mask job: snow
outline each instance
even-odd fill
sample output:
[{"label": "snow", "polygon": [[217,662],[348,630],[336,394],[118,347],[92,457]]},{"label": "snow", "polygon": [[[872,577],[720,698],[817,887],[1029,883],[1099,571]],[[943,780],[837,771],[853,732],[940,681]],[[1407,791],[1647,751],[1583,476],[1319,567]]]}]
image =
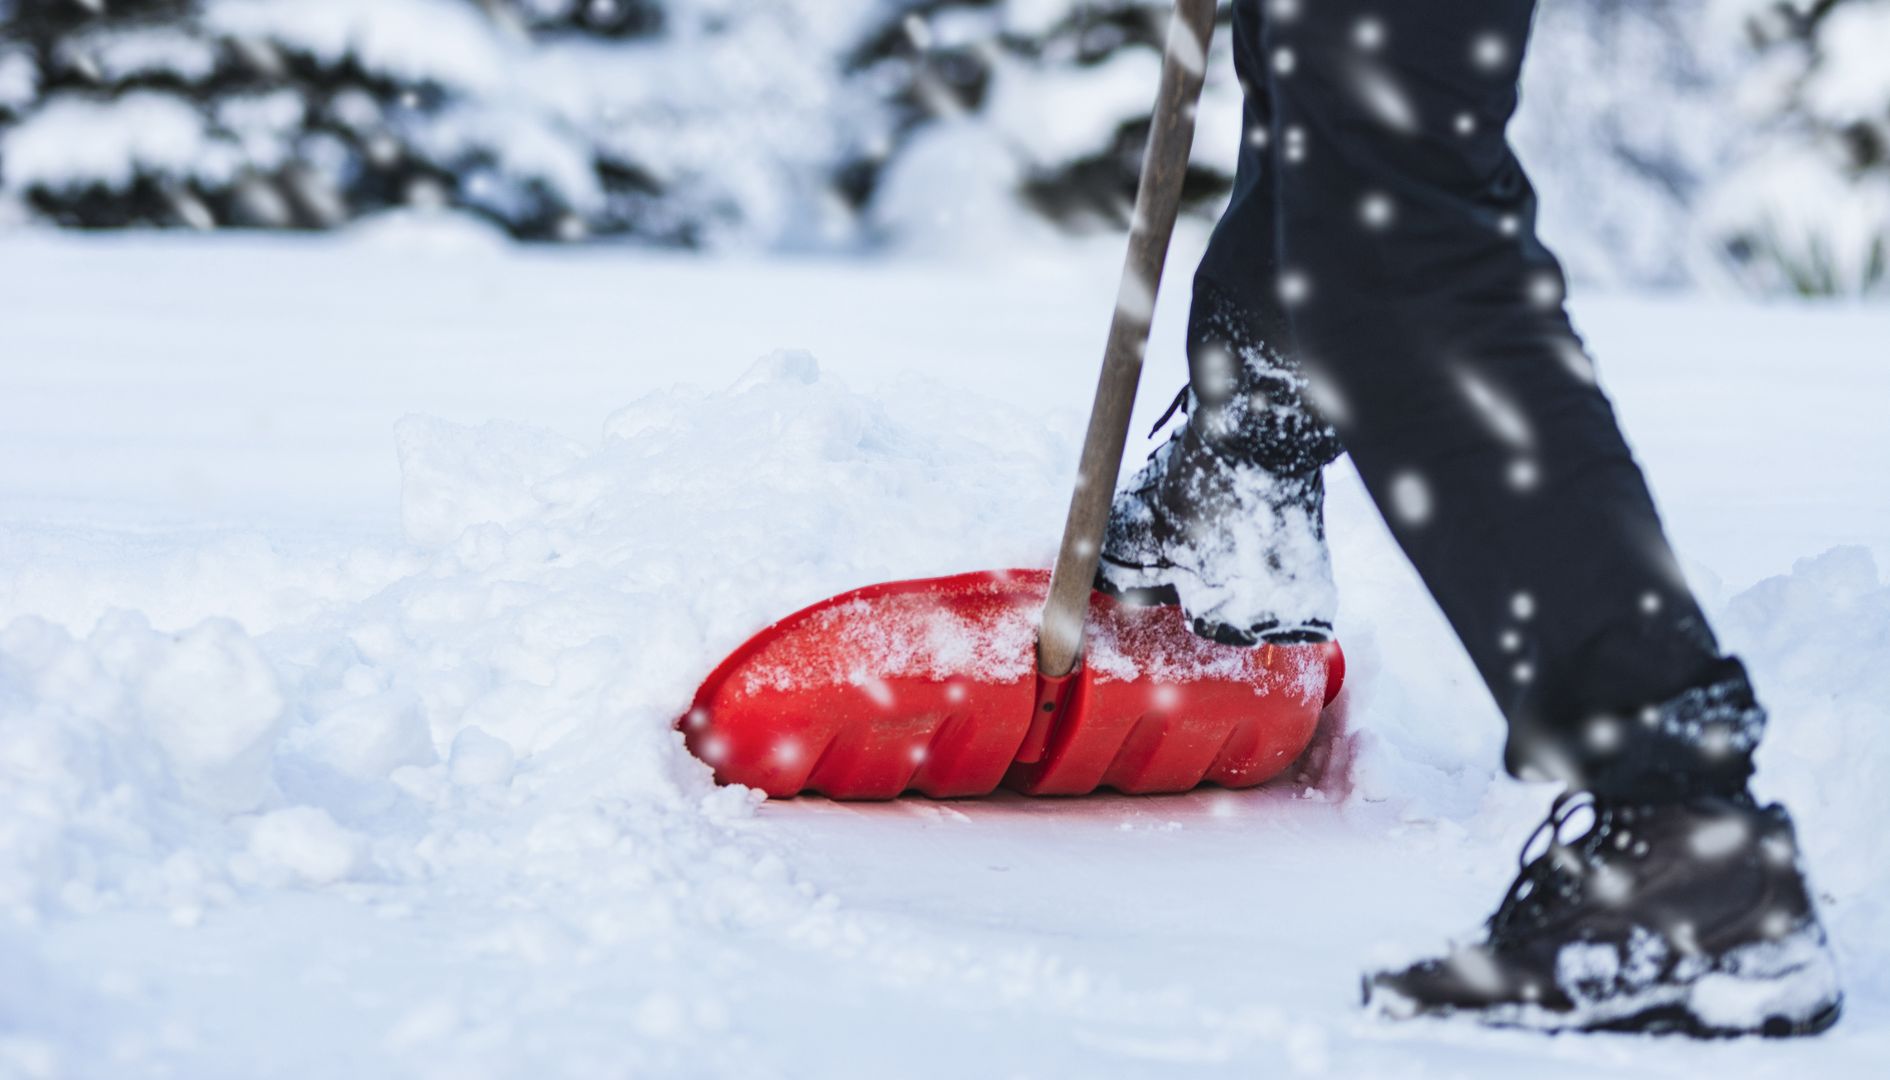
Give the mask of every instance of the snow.
[{"label": "snow", "polygon": [[1890,76],[1885,73],[1882,59],[1890,45],[1890,8],[1880,3],[1853,3],[1832,12],[1819,38],[1823,61],[1808,78],[1804,96],[1816,114],[1839,124],[1878,119],[1890,94]]},{"label": "snow", "polygon": [[1025,160],[1009,139],[989,125],[963,120],[938,121],[917,132],[898,156],[892,159],[868,209],[875,227],[897,239],[898,246],[907,253],[928,254],[996,250],[1024,238],[1040,245],[1055,234],[1052,225],[1020,205],[1013,193],[1026,175]]},{"label": "snow", "polygon": [[[660,31],[620,38],[574,31],[578,0],[472,4],[469,0],[209,0],[146,16],[98,7],[103,17],[35,54],[0,42],[1,219],[56,214],[223,226],[330,224],[397,201],[453,200],[540,240],[628,234],[660,244],[833,252],[891,243],[915,250],[980,250],[1017,232],[1077,228],[1115,220],[1088,169],[1148,107],[1158,58],[1148,47],[1104,48],[1129,19],[1165,20],[1168,5],[1154,0],[964,0],[914,7],[903,0],[663,0]],[[1874,260],[1884,245],[1890,187],[1862,137],[1885,103],[1886,5],[1858,0],[1835,6],[1814,39],[1757,46],[1747,20],[1783,34],[1779,5],[1759,0],[1561,0],[1540,5],[1515,135],[1543,198],[1543,229],[1577,281],[1621,285],[1733,284],[1760,294],[1882,291]],[[1247,133],[1225,26],[1212,44],[1193,160],[1199,171],[1228,178]],[[932,47],[989,72],[989,92],[972,102],[901,56],[853,69],[863,42],[878,39],[896,11]],[[286,59],[322,69],[316,83],[373,83],[384,104],[357,85],[296,108],[283,101]],[[1360,89],[1394,128],[1411,121],[1390,67],[1364,66]],[[1375,64],[1398,50],[1369,18],[1355,28]],[[1466,57],[1512,55],[1514,42],[1466,40]],[[382,172],[443,176],[451,182],[381,183]],[[122,199],[137,178],[166,197]],[[1376,224],[1396,205],[1370,200],[1361,211]],[[586,7],[593,30],[607,22],[609,2]],[[95,184],[121,199],[78,198]],[[905,116],[914,93],[928,116]]]},{"label": "snow", "polygon": [[[332,223],[387,202],[388,194],[361,180],[362,168],[386,169],[404,156],[452,182],[401,193],[404,203],[451,197],[535,236],[576,240],[589,230],[630,232],[665,243],[837,249],[860,244],[859,215],[832,186],[842,163],[888,152],[892,134],[884,103],[844,70],[843,57],[857,45],[870,5],[805,4],[797,0],[665,0],[662,34],[620,41],[581,34],[527,34],[516,9],[454,0],[206,0],[168,22],[143,20],[66,37],[48,61],[67,82],[93,83],[93,90],[57,89],[39,99],[41,76],[30,52],[0,45],[0,192],[11,204],[36,194],[76,195],[96,185],[121,194],[142,178],[165,190],[192,181],[224,224],[247,224]],[[366,83],[297,103],[283,100],[287,60],[318,68],[316,83]],[[171,214],[209,225],[213,213],[190,199]],[[153,80],[181,87],[176,93],[140,88]]]},{"label": "snow", "polygon": [[0,134],[0,154],[8,187],[19,190],[41,187],[60,191],[96,185],[119,191],[129,187],[141,175],[228,181],[238,164],[228,146],[211,137],[202,118],[188,102],[174,94],[136,90],[108,103],[67,95],[58,96],[36,112]]},{"label": "snow", "polygon": [[[326,811],[315,807],[297,806],[261,815],[252,826],[247,853],[265,872],[270,869],[284,871],[310,885],[328,885],[350,876],[361,859],[363,843],[360,837],[338,825]],[[248,869],[247,864],[233,862],[233,867]]]},{"label": "snow", "polygon": [[885,694],[884,678],[922,678],[943,681],[962,676],[989,683],[1009,683],[1028,677],[1035,668],[1036,617],[1042,606],[1008,605],[971,618],[938,611],[922,598],[891,598],[872,604],[857,600],[812,616],[815,638],[836,641],[843,647],[832,654],[767,656],[743,673],[741,689],[750,693],[760,687],[776,688],[863,685]]},{"label": "snow", "polygon": [[1821,281],[1830,282],[1826,291],[1867,296],[1878,285],[1890,239],[1890,183],[1848,177],[1831,146],[1797,139],[1781,139],[1728,176],[1700,209],[1701,226],[1728,235],[1745,235],[1770,256],[1761,266],[1767,276],[1754,283],[1766,288],[1804,289]]},{"label": "snow", "polygon": [[[1547,794],[1497,777],[1501,729],[1470,668],[1343,464],[1332,472],[1330,512],[1350,674],[1330,755],[1352,765],[1256,792],[1087,800],[768,804],[713,786],[670,727],[711,665],[766,622],[848,586],[1051,559],[1120,259],[1114,244],[990,264],[698,260],[611,252],[517,252],[460,223],[415,214],[336,241],[67,238],[15,232],[0,253],[0,522],[0,1075],[1163,1075],[1868,1074],[1890,1047],[1890,861],[1880,857],[1890,769],[1880,730],[1890,676],[1890,505],[1878,496],[1890,458],[1880,310],[1579,295],[1576,311],[1721,633],[1745,654],[1773,714],[1760,791],[1791,802],[1844,967],[1850,1016],[1816,1043],[1711,1045],[1382,1024],[1357,1011],[1357,971],[1437,945],[1494,904]],[[1168,290],[1137,421],[1145,431],[1181,379],[1181,291]],[[1194,234],[1177,245],[1177,268],[1199,256]]]},{"label": "snow", "polygon": [[246,162],[257,168],[279,168],[290,163],[289,151],[297,126],[304,122],[307,108],[305,100],[293,91],[284,90],[229,97],[218,103],[213,112],[217,125],[230,133],[241,147]]},{"label": "snow", "polygon": [[1106,60],[1075,72],[1051,74],[1021,67],[997,81],[996,98],[989,107],[1017,140],[1017,145],[1037,161],[1047,164],[1064,164],[1109,146],[1121,125],[1148,116],[1153,88],[1159,85],[1162,56],[1148,50],[1123,50]]},{"label": "snow", "polygon": [[39,73],[31,52],[23,48],[9,46],[0,49],[0,110],[12,112],[24,110],[36,97],[39,85]]},{"label": "snow", "polygon": [[[1842,983],[1841,974],[1833,969],[1826,951],[1802,933],[1742,949],[1730,972],[1712,974],[1702,979],[1690,996],[1691,1007],[1708,1023],[1733,1025],[1754,1014],[1806,1017]],[[1794,972],[1795,978],[1783,981],[1770,977],[1782,972]]]},{"label": "snow", "polygon": [[397,79],[489,90],[505,82],[505,54],[495,27],[474,8],[447,0],[325,0],[317,5],[289,0],[211,0],[204,17],[206,26],[230,37],[271,42],[331,66],[352,59],[365,70]]},{"label": "snow", "polygon": [[1735,85],[1752,63],[1752,48],[1740,23],[1723,5],[1747,0],[1662,0],[1629,4],[1605,0],[1549,0],[1539,5],[1523,70],[1522,103],[1511,129],[1518,153],[1541,197],[1541,231],[1576,280],[1667,285],[1720,280],[1724,236],[1696,228],[1695,205],[1762,142],[1756,136],[1780,105],[1775,95],[1744,116],[1728,105]]},{"label": "snow", "polygon": [[185,29],[163,27],[82,33],[62,40],[56,54],[63,66],[85,73],[91,80],[117,83],[138,78],[169,77],[189,85],[208,79],[216,69],[217,53],[215,44]]}]

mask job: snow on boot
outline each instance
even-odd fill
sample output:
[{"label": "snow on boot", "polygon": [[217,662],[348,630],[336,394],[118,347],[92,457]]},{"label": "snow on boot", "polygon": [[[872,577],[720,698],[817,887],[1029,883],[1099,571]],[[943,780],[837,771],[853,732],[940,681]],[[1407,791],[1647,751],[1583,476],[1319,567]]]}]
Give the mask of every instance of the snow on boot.
[{"label": "snow on boot", "polygon": [[[1701,797],[1678,803],[1632,805],[1563,795],[1524,849],[1524,858],[1546,832],[1548,849],[1527,863],[1488,924],[1486,939],[1399,971],[1370,974],[1363,985],[1366,1007],[1390,1018],[1461,1015],[1487,1024],[1555,1031],[1628,1030],[1712,1036],[1814,1034],[1836,1023],[1843,1003],[1835,963],[1809,896],[1790,819],[1781,805],[1760,808],[1748,797]],[[1592,810],[1593,824],[1572,843],[1560,838],[1583,809]]]},{"label": "snow on boot", "polygon": [[1201,433],[1203,412],[1196,408],[1182,428],[1156,452],[1115,501],[1105,536],[1096,588],[1133,604],[1181,604],[1196,633],[1226,645],[1329,641],[1336,598],[1323,526],[1323,480],[1318,466],[1296,473],[1280,473],[1217,451]]},{"label": "snow on boot", "polygon": [[1190,380],[1160,424],[1184,408],[1188,419],[1116,498],[1106,532],[1096,588],[1133,604],[1180,604],[1197,634],[1224,644],[1244,646],[1330,641],[1336,601],[1324,531],[1322,468],[1341,453],[1337,434],[1312,405],[1309,383],[1292,362],[1269,346],[1242,304],[1210,283],[1198,279],[1189,335]]},{"label": "snow on boot", "polygon": [[1097,588],[1131,603],[1179,603],[1199,635],[1230,646],[1331,640],[1334,599],[1331,562],[1325,548],[1325,487],[1318,471],[1290,478],[1218,457],[1185,426],[1157,450],[1111,508],[1096,579]]}]

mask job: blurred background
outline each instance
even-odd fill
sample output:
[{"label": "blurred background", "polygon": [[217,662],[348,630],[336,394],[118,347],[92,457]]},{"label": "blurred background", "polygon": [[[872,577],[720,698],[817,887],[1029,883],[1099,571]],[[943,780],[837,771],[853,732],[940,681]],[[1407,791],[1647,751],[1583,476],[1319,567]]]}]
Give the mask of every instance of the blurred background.
[{"label": "blurred background", "polygon": [[[328,230],[389,212],[449,209],[474,216],[522,242],[751,251],[1000,253],[1122,227],[1131,196],[1166,6],[1161,0],[0,0],[0,222],[83,229]],[[1516,138],[1545,198],[1544,231],[1579,280],[1632,289],[1701,286],[1756,295],[1890,295],[1890,0],[1543,0]],[[1190,213],[1210,221],[1227,189],[1239,130],[1239,93],[1221,34],[1189,189]]]}]

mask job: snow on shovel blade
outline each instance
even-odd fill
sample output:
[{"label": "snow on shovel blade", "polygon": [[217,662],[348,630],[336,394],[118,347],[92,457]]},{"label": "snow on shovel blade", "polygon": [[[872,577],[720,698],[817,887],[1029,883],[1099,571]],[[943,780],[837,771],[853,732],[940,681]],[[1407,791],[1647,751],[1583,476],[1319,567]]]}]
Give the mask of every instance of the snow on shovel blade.
[{"label": "snow on shovel blade", "polygon": [[1128,793],[1178,792],[1208,781],[1230,787],[1252,787],[1280,773],[1306,749],[1323,706],[1337,694],[1344,663],[1336,645],[1224,647],[1193,636],[1175,607],[1132,608],[1096,593],[1091,599],[1084,664],[1062,680],[1040,677],[1036,662],[1037,627],[1049,580],[1043,571],[1003,571],[875,585],[826,600],[771,625],[738,649],[710,675],[681,723],[689,749],[713,768],[718,782],[745,784],[778,798],[814,791],[837,799],[888,799],[910,790],[936,797],[988,795],[1002,785],[1027,794],[1076,795],[1107,787]]}]

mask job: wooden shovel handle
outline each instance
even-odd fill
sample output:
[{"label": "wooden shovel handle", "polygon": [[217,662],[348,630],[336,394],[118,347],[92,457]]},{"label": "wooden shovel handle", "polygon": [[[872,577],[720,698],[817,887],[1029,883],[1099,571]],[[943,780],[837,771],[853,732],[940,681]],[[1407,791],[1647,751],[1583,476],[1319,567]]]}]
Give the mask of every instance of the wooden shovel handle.
[{"label": "wooden shovel handle", "polygon": [[1216,12],[1216,0],[1177,0],[1169,31],[1149,143],[1143,161],[1126,261],[1065,530],[1043,614],[1038,647],[1039,670],[1047,677],[1060,678],[1074,669],[1083,651],[1083,627],[1147,345],[1161,277],[1177,216],[1195,129],[1195,113],[1201,91]]}]

